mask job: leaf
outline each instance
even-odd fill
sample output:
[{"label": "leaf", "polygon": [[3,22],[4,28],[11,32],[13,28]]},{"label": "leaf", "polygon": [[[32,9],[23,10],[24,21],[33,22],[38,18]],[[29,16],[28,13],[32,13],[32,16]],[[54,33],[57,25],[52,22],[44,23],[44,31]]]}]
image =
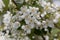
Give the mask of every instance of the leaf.
[{"label": "leaf", "polygon": [[60,18],[59,18],[57,23],[55,25],[56,28],[60,29]]},{"label": "leaf", "polygon": [[53,28],[51,32],[51,33],[53,36],[59,32],[60,32],[60,30],[57,28]]},{"label": "leaf", "polygon": [[8,6],[9,2],[9,0],[3,0],[4,3],[6,7]]},{"label": "leaf", "polygon": [[31,37],[35,36],[34,31],[34,29],[32,29],[31,34],[28,34],[28,37],[32,40],[33,40],[35,39]]},{"label": "leaf", "polygon": [[52,28],[50,27],[47,28],[49,33],[51,33]]},{"label": "leaf", "polygon": [[40,35],[40,36],[48,34],[46,33],[48,32],[44,30],[44,27],[43,29],[39,30],[41,29],[35,29],[34,32],[36,35]]},{"label": "leaf", "polygon": [[3,0],[3,1],[5,5],[4,11],[8,10],[9,0]]}]

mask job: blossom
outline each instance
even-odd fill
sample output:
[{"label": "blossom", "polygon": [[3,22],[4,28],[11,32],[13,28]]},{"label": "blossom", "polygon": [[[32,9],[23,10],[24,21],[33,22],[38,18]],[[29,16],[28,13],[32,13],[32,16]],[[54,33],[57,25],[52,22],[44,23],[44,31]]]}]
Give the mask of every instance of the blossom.
[{"label": "blossom", "polygon": [[0,36],[0,40],[5,40],[5,37],[4,36]]},{"label": "blossom", "polygon": [[47,36],[43,36],[45,37],[45,40],[49,40],[49,36],[45,35]]},{"label": "blossom", "polygon": [[58,40],[60,39],[54,38],[54,40]]},{"label": "blossom", "polygon": [[12,24],[13,28],[17,29],[20,25],[20,23],[19,22],[15,22]]},{"label": "blossom", "polygon": [[37,8],[29,6],[30,11],[31,13],[35,13],[40,9],[36,7]]},{"label": "blossom", "polygon": [[28,25],[23,25],[22,28],[27,34],[30,34],[31,32],[31,27]]},{"label": "blossom", "polygon": [[57,23],[59,18],[60,18],[60,16],[59,12],[57,12],[54,14],[55,18],[53,20],[54,23]]},{"label": "blossom", "polygon": [[[35,1],[35,0],[30,0],[30,1],[29,0],[14,0],[15,3],[16,3],[16,8],[14,8],[8,11],[8,10],[6,14],[3,15],[3,24],[5,24],[3,25],[3,29],[0,31],[0,36],[5,38],[4,39],[6,39],[6,40],[30,40],[30,37],[32,37],[34,39],[36,38],[36,36],[38,37],[40,37],[38,36],[40,34],[42,35],[42,37],[44,37],[45,38],[45,40],[49,40],[49,36],[47,35],[51,31],[50,28],[52,28],[53,29],[55,27],[55,23],[58,23],[59,22],[60,14],[59,10],[60,10],[58,5],[58,6],[53,3],[44,0],[37,0]],[[2,5],[3,4],[2,1],[0,0],[2,4],[0,4],[2,6],[1,8],[5,6]],[[12,0],[9,1],[11,5],[12,5],[13,2],[12,2]],[[10,9],[11,6],[7,8]],[[19,6],[19,11],[17,7]],[[24,4],[25,2],[26,4]],[[42,7],[41,9],[40,7]],[[45,33],[46,35],[44,35]],[[19,4],[17,5],[17,4]],[[36,5],[38,5],[36,6]],[[15,10],[15,9],[17,9]],[[40,33],[40,32],[42,32]],[[44,33],[44,32],[46,32]],[[31,35],[31,34],[33,34]],[[35,35],[35,34],[37,34]],[[1,39],[3,39],[1,38]],[[31,2],[31,3],[30,2]],[[37,2],[38,2],[38,3]],[[28,3],[28,4],[27,3]],[[37,3],[37,4],[36,4]],[[20,4],[20,5],[19,5]],[[6,10],[5,11],[6,11]],[[39,33],[38,32],[39,32]],[[46,33],[47,32],[47,33]],[[42,33],[42,34],[41,33]],[[40,39],[40,38],[39,39]]]},{"label": "blossom", "polygon": [[6,26],[7,25],[10,23],[12,15],[9,11],[6,12],[8,13],[3,16],[4,17],[3,22]]},{"label": "blossom", "polygon": [[20,8],[22,12],[22,13],[26,13],[27,7],[28,6],[24,6]]},{"label": "blossom", "polygon": [[21,40],[30,40],[26,35],[25,37],[20,39]]},{"label": "blossom", "polygon": [[47,13],[45,10],[41,15],[41,17],[44,17]]},{"label": "blossom", "polygon": [[54,24],[52,20],[46,20],[49,27],[54,28]]}]

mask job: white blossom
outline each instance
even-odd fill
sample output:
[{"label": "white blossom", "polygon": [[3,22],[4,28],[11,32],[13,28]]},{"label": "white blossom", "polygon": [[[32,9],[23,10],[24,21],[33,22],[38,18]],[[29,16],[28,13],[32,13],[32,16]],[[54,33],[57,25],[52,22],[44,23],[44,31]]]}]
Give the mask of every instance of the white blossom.
[{"label": "white blossom", "polygon": [[20,27],[20,23],[18,22],[16,22],[12,24],[13,28],[18,29],[16,28]]},{"label": "white blossom", "polygon": [[29,6],[30,11],[31,13],[35,13],[40,9],[38,8],[37,8]]},{"label": "white blossom", "polygon": [[31,32],[31,27],[27,25],[23,25],[22,28],[25,32],[26,31],[27,34],[30,34]]},{"label": "white blossom", "polygon": [[[19,8],[20,10],[17,9],[17,10],[14,10],[15,8],[8,11],[7,11],[7,13],[3,15],[3,20],[2,20],[4,25],[3,25],[3,29],[0,31],[0,35],[1,37],[0,38],[1,40],[30,40],[30,38],[28,37],[28,34],[31,34],[31,32],[34,32],[35,33],[35,29],[37,29],[38,30],[39,29],[39,31],[41,31],[41,29],[44,29],[44,31],[48,32],[49,30],[48,27],[53,28],[55,27],[55,23],[58,23],[59,22],[59,18],[60,18],[60,12],[59,11],[60,9],[59,9],[59,6],[55,5],[54,3],[50,3],[50,2],[43,0],[36,1],[36,2],[39,2],[37,3],[37,6],[35,5],[35,6],[32,6],[32,5],[31,6],[29,0],[18,0],[18,1],[16,0],[13,1],[16,2],[16,4],[20,4],[22,6]],[[43,37],[45,38],[45,40],[49,40],[49,36],[48,35],[43,35]],[[0,8],[1,8],[1,11],[3,7],[5,7],[3,2],[2,2],[2,0],[0,0],[1,2],[0,5],[2,6]],[[34,39],[36,38],[35,36],[38,36],[39,37],[38,35],[31,35],[33,39],[34,38]],[[25,5],[23,5],[23,2],[25,1],[26,3],[29,3]],[[35,2],[35,0],[33,0],[33,1],[31,0],[32,2],[31,4],[33,4]],[[10,3],[12,5],[13,2],[11,2],[12,0],[10,0]],[[40,7],[42,7],[41,9]],[[54,40],[56,40],[55,38]],[[8,8],[9,9],[9,7]],[[16,13],[14,14],[14,13]],[[53,16],[51,17],[51,16]],[[5,31],[3,32],[3,31]],[[33,1],[34,1],[34,2]],[[29,5],[28,5],[29,4]],[[11,7],[11,6],[10,6]],[[5,32],[5,33],[4,32]],[[42,33],[43,34],[43,33]],[[38,39],[37,39],[38,40]]]},{"label": "white blossom", "polygon": [[47,36],[43,36],[45,37],[45,40],[49,40],[49,36],[45,35]]},{"label": "white blossom", "polygon": [[8,13],[3,16],[4,17],[3,22],[6,26],[7,25],[10,23],[12,15],[9,11],[6,12]]}]

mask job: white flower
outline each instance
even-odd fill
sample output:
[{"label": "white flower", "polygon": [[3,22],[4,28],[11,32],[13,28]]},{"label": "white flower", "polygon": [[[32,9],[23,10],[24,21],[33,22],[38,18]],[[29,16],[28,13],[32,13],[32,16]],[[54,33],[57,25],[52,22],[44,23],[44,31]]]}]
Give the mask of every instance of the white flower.
[{"label": "white flower", "polygon": [[30,0],[25,0],[25,2],[28,2]]},{"label": "white flower", "polygon": [[42,25],[41,24],[41,22],[36,19],[34,21],[37,25],[38,26]]},{"label": "white flower", "polygon": [[27,6],[24,6],[20,8],[23,16],[29,15],[30,13],[30,9],[27,8]]},{"label": "white flower", "polygon": [[57,13],[56,11],[55,16],[56,19],[60,18],[60,13],[58,11]]},{"label": "white flower", "polygon": [[47,14],[45,10],[41,15],[41,17],[43,17]]},{"label": "white flower", "polygon": [[43,28],[47,29],[45,28],[49,27],[54,28],[54,24],[52,20],[45,20],[47,21],[42,21]]},{"label": "white flower", "polygon": [[34,7],[29,6],[30,12],[33,13],[37,13],[37,12],[39,9],[40,8]]},{"label": "white flower", "polygon": [[41,14],[41,17],[44,17],[45,15],[46,14]]},{"label": "white flower", "polygon": [[27,17],[25,19],[26,25],[27,23],[30,27],[31,25],[31,28],[34,28],[34,20],[35,19],[31,18],[32,17],[27,15]]},{"label": "white flower", "polygon": [[53,22],[56,23],[58,22],[58,19],[53,19]]},{"label": "white flower", "polygon": [[23,25],[22,28],[27,34],[30,34],[31,32],[31,27],[28,25]]},{"label": "white flower", "polygon": [[19,22],[15,22],[12,24],[13,28],[17,29],[20,25],[20,23]]},{"label": "white flower", "polygon": [[28,14],[25,18],[25,20],[26,24],[33,23],[34,22],[30,16]]},{"label": "white flower", "polygon": [[58,40],[60,39],[54,38],[54,40]]},{"label": "white flower", "polygon": [[40,14],[40,12],[38,12],[37,14],[36,12],[36,16],[35,14],[36,19],[41,19]]},{"label": "white flower", "polygon": [[3,36],[4,34],[4,33],[0,31],[0,36]]},{"label": "white flower", "polygon": [[39,22],[38,20],[37,25],[40,26],[41,24],[40,20]]},{"label": "white flower", "polygon": [[42,21],[43,28],[47,29],[46,28],[48,27],[46,21]]},{"label": "white flower", "polygon": [[16,40],[14,38],[10,38],[5,36],[0,36],[0,40]]},{"label": "white flower", "polygon": [[27,37],[26,36],[24,40],[31,40]]},{"label": "white flower", "polygon": [[21,7],[21,9],[22,13],[26,13],[27,12],[26,9],[27,11],[27,6],[25,6]]},{"label": "white flower", "polygon": [[19,18],[17,17],[19,16],[15,15],[13,16],[12,17],[12,22],[14,22]]},{"label": "white flower", "polygon": [[57,23],[58,22],[60,17],[60,13],[58,12],[57,12],[54,14],[55,18],[53,20],[54,23]]},{"label": "white flower", "polygon": [[52,28],[54,28],[54,24],[52,20],[45,20],[47,21],[47,25]]},{"label": "white flower", "polygon": [[[27,5],[25,5],[20,8],[20,11],[16,10],[16,14],[13,14],[13,16],[10,11],[7,11],[7,13],[3,15],[4,18],[3,18],[4,28],[2,30],[6,30],[6,34],[5,35],[4,34],[0,32],[0,36],[5,36],[5,38],[6,40],[30,40],[28,36],[26,36],[27,34],[31,34],[32,29],[36,28],[36,29],[41,29],[44,28],[45,31],[48,31],[47,27],[50,27],[53,28],[54,27],[54,23],[57,23],[59,20],[58,19],[60,18],[60,13],[57,11],[58,10],[58,6],[56,6],[55,5],[50,3],[51,3],[44,0],[39,0],[39,3],[38,4],[40,6],[44,7],[42,8],[43,9],[42,12],[40,12],[39,7],[32,7],[32,6],[27,6]],[[17,1],[17,0],[14,1],[19,4],[19,3],[21,4],[22,3],[25,1],[25,2],[29,2],[29,0],[19,0]],[[52,16],[53,16],[53,18],[50,17],[46,19],[45,17],[47,15],[47,13],[51,13]],[[49,36],[48,35],[43,35],[45,39],[45,40],[49,40]],[[20,26],[22,30],[17,30]],[[9,38],[10,36],[13,37],[11,39]],[[32,35],[32,38],[35,38],[35,37],[33,37],[33,35]],[[11,32],[11,35],[8,34]],[[25,22],[23,23],[23,21]],[[22,22],[20,23],[20,22]],[[9,29],[7,30],[7,29]],[[11,0],[10,0],[11,1]],[[33,3],[33,2],[32,2]],[[0,4],[1,5],[1,4]],[[2,8],[2,7],[1,7]],[[14,13],[15,13],[15,12]],[[13,39],[12,39],[13,38]],[[1,39],[2,40],[2,39]]]},{"label": "white flower", "polygon": [[8,13],[3,16],[4,18],[3,17],[3,22],[6,26],[7,25],[10,23],[12,15],[9,11],[6,12]]},{"label": "white flower", "polygon": [[31,18],[35,17],[33,18],[40,20],[41,19],[40,14],[40,12],[36,12],[38,13],[33,13],[30,15],[34,17]]},{"label": "white flower", "polygon": [[45,40],[49,40],[49,36],[47,35],[43,36],[45,37]]},{"label": "white flower", "polygon": [[5,7],[5,6],[2,0],[0,0],[0,11],[4,10],[1,8]]},{"label": "white flower", "polygon": [[46,6],[47,2],[43,0],[39,0],[39,4],[40,3],[42,7]]},{"label": "white flower", "polygon": [[6,40],[5,37],[6,36],[0,36],[0,40]]}]

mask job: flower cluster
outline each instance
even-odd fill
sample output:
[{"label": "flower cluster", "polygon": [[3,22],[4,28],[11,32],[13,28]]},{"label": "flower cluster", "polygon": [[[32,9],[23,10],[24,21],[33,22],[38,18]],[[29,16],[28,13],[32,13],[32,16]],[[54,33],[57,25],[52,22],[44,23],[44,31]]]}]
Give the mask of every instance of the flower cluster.
[{"label": "flower cluster", "polygon": [[[0,38],[2,39],[2,36],[3,38],[6,38],[2,40],[35,40],[36,38],[37,40],[44,40],[45,39],[45,40],[49,40],[49,36],[48,36],[48,33],[51,33],[51,29],[55,28],[56,25],[55,24],[57,24],[59,22],[59,19],[60,19],[60,12],[59,12],[60,9],[59,8],[59,6],[55,5],[55,4],[48,1],[45,1],[45,0],[30,0],[30,1],[29,0],[20,0],[20,1],[15,0],[13,1],[16,5],[13,5],[12,1],[10,0],[10,4],[9,5],[13,5],[13,7],[16,6],[16,8],[13,8],[11,6],[9,7],[9,10],[6,11],[5,14],[3,15],[3,20],[2,20],[2,23],[3,23],[3,29],[0,31],[0,36],[1,36]],[[2,6],[0,7],[2,12],[2,7],[5,7],[5,5],[3,4],[3,2],[0,0],[1,2],[0,5]],[[40,35],[41,37],[40,39],[36,37]],[[17,5],[18,3],[19,5]],[[17,6],[19,6],[18,8]],[[17,5],[17,6],[16,6]],[[20,5],[20,6],[19,5]],[[11,7],[11,8],[10,7]],[[16,10],[15,10],[16,9]],[[55,39],[54,40],[55,40]]]}]

